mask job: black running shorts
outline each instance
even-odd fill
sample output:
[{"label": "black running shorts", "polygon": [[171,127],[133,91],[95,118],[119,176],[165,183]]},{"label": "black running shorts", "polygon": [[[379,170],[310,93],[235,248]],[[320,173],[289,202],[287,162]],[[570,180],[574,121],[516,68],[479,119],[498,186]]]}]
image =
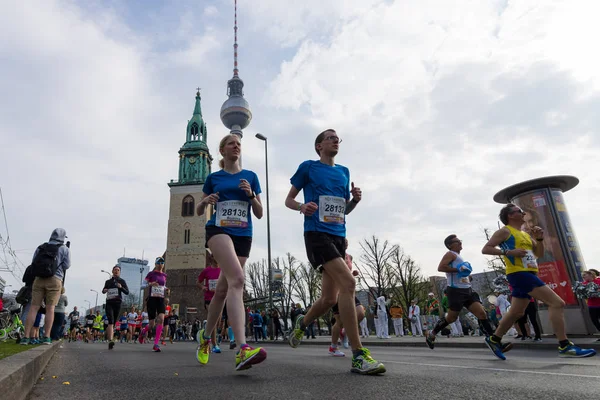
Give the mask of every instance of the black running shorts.
[{"label": "black running shorts", "polygon": [[113,325],[116,321],[120,314],[121,302],[111,302],[107,301],[105,310],[109,325]]},{"label": "black running shorts", "polygon": [[229,234],[224,232],[222,228],[214,226],[205,226],[206,234],[206,240],[205,247],[209,249],[208,243],[211,238],[216,235],[222,234],[226,235],[230,237],[233,243],[236,255],[239,257],[249,257],[250,252],[252,243],[252,236],[238,236]]},{"label": "black running shorts", "polygon": [[307,257],[313,268],[321,271],[324,264],[337,258],[345,258],[345,238],[341,236],[338,236],[322,232],[310,231],[304,232],[304,234]]},{"label": "black running shorts", "polygon": [[449,309],[456,312],[460,312],[463,307],[468,309],[472,304],[476,302],[471,288],[459,288],[447,287],[447,296],[449,305]]},{"label": "black running shorts", "polygon": [[150,320],[154,320],[158,314],[165,314],[165,303],[164,298],[160,297],[149,297],[147,301],[147,309]]},{"label": "black running shorts", "polygon": [[[338,315],[339,313],[339,307],[337,302],[332,308],[332,311],[334,315]],[[361,304],[358,298],[356,296],[355,299],[355,305],[356,307],[361,306]]]}]

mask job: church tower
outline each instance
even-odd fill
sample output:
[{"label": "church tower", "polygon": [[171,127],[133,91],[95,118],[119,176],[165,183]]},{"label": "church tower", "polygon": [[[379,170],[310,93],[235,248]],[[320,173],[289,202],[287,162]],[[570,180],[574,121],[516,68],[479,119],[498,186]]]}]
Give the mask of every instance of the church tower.
[{"label": "church tower", "polygon": [[168,184],[170,188],[170,203],[165,264],[167,277],[167,286],[172,291],[169,297],[171,306],[178,305],[180,318],[191,320],[195,318],[204,318],[203,300],[200,291],[196,286],[197,276],[205,266],[206,261],[205,238],[205,225],[210,214],[209,210],[201,217],[196,216],[195,210],[203,195],[203,185],[207,177],[211,172],[212,157],[209,152],[207,144],[207,129],[202,117],[200,89],[196,92],[195,105],[192,118],[188,121],[186,133],[186,141],[179,151],[179,164],[178,181],[173,180]]}]

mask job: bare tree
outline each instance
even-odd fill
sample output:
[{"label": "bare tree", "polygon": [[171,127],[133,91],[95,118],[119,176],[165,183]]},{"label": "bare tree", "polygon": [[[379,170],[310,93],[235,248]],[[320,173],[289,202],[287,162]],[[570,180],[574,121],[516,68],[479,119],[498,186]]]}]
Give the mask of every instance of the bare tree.
[{"label": "bare tree", "polygon": [[282,303],[281,310],[281,315],[284,321],[284,328],[288,330],[288,318],[290,317],[291,305],[293,301],[294,288],[297,271],[300,263],[292,254],[288,252],[285,259],[284,258],[280,265],[279,258],[277,258],[277,265],[282,270],[283,274],[281,292],[281,299]]},{"label": "bare tree", "polygon": [[[506,265],[503,258],[500,256],[494,256],[486,258],[488,268],[495,272],[496,276],[501,275],[505,275],[506,271]],[[482,228],[487,241],[489,241],[491,237],[492,233],[489,228]]]},{"label": "bare tree", "polygon": [[269,281],[267,260],[263,259],[256,262],[252,262],[246,265],[245,270],[247,287],[248,291],[254,299],[268,297],[269,293]]},{"label": "bare tree", "polygon": [[394,285],[396,278],[394,272],[390,267],[390,258],[398,246],[390,244],[387,240],[383,241],[373,235],[370,239],[364,239],[360,244],[362,251],[360,258],[360,264],[356,264],[361,274],[365,284],[370,290],[372,295],[376,298],[386,293],[389,288]]},{"label": "bare tree", "polygon": [[294,293],[300,300],[303,304],[304,309],[313,303],[318,297],[321,287],[321,274],[316,271],[310,264],[300,263],[294,272],[293,277],[295,286],[294,287]]},{"label": "bare tree", "polygon": [[420,268],[412,258],[408,255],[397,245],[391,255],[391,265],[397,279],[396,285],[394,287],[394,295],[400,302],[404,310],[408,311],[412,299],[424,300],[429,289],[430,285],[421,274]]}]

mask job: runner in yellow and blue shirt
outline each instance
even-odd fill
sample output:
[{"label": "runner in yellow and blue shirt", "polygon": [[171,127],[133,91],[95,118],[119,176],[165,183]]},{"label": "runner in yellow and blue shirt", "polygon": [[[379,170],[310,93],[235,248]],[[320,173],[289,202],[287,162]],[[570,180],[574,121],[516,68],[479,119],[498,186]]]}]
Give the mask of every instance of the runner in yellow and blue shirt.
[{"label": "runner in yellow and blue shirt", "polygon": [[596,351],[592,349],[582,349],[568,340],[566,334],[563,310],[565,302],[537,276],[538,268],[537,259],[544,255],[544,230],[538,226],[531,228],[531,236],[520,229],[525,223],[525,212],[515,204],[509,204],[501,209],[499,217],[501,221],[505,226],[494,233],[482,250],[483,254],[498,256],[502,256],[506,265],[507,278],[512,290],[512,301],[510,310],[503,316],[494,334],[490,337],[485,338],[486,344],[499,359],[506,360],[501,339],[512,326],[524,313],[532,297],[543,302],[548,306],[549,316],[553,329],[559,341],[558,355],[568,357],[587,357],[595,355]]}]

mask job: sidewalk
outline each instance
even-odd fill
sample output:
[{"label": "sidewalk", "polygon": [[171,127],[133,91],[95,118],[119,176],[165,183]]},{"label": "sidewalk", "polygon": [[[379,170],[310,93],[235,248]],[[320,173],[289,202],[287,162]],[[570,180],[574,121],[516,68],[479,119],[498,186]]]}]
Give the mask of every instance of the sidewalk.
[{"label": "sidewalk", "polygon": [[[362,338],[360,342],[367,347],[383,346],[398,347],[427,347],[424,337],[414,337],[410,336],[398,337],[392,337],[389,339],[380,339],[374,336],[367,338]],[[438,336],[435,343],[436,347],[453,348],[487,348],[484,342],[484,336],[452,337]],[[503,340],[505,342],[514,342],[515,348],[534,349],[556,350],[558,345],[556,338],[552,336],[543,336],[541,342],[534,342],[530,340],[523,341],[506,335]],[[583,337],[573,337],[569,339],[579,346],[586,348],[592,348],[600,351],[600,342],[596,341],[600,336],[587,336]],[[314,339],[303,339],[302,345],[311,345],[328,346],[331,342],[331,336],[318,336]],[[269,343],[278,344],[288,344],[280,339]],[[252,343],[251,339],[248,343]]]},{"label": "sidewalk", "polygon": [[3,399],[19,400],[25,399],[40,376],[49,361],[62,344],[61,340],[48,345],[41,345],[0,360],[0,391]]}]

